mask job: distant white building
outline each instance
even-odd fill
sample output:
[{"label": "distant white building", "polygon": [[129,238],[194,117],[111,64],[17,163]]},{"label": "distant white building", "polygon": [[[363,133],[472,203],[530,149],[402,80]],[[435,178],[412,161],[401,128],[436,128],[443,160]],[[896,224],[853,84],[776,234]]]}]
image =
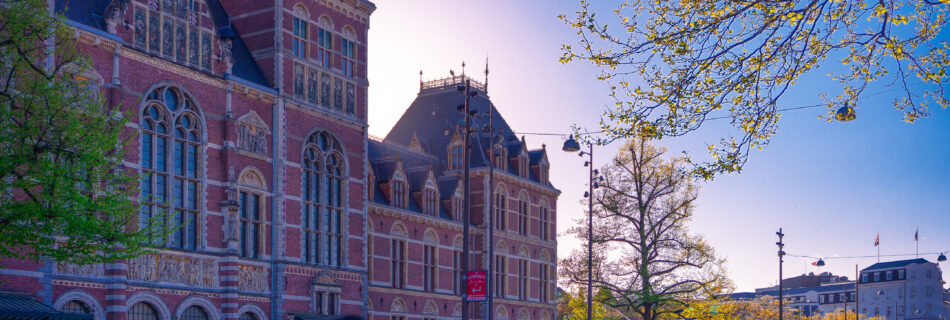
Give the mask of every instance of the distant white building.
[{"label": "distant white building", "polygon": [[869,316],[881,316],[888,320],[919,319],[950,319],[950,306],[939,266],[924,259],[913,259],[878,263],[862,270],[858,279],[859,295],[859,312]]}]

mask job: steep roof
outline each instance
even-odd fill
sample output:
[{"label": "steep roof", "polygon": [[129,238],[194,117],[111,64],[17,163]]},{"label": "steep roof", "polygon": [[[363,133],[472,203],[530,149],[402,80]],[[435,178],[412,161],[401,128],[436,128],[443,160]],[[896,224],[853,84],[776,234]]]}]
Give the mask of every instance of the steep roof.
[{"label": "steep roof", "polygon": [[[410,192],[415,192],[421,189],[428,178],[428,170],[431,169],[436,177],[439,191],[444,198],[447,186],[453,187],[449,193],[454,192],[454,187],[457,183],[457,178],[447,177],[441,177],[444,165],[440,160],[429,154],[421,153],[404,146],[392,143],[370,140],[368,147],[369,164],[373,171],[376,181],[374,188],[374,194],[370,201],[374,203],[387,206],[392,205],[379,185],[389,181],[396,169],[396,162],[401,160],[403,169],[406,173],[406,177]],[[417,202],[415,197],[409,196],[406,210],[422,213],[423,204]],[[439,218],[451,219],[450,210],[439,200]]]},{"label": "steep roof", "polygon": [[912,264],[924,264],[931,263],[927,260],[922,258],[918,258],[916,259],[902,260],[886,262],[880,262],[863,269],[861,270],[864,271],[886,269],[902,267]]}]

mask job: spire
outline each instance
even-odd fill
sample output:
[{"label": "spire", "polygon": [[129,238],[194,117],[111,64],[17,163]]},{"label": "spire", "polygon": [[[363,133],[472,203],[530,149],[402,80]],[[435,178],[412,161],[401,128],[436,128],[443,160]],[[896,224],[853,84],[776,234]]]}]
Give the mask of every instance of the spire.
[{"label": "spire", "polygon": [[484,88],[487,94],[488,81],[489,69],[488,58],[486,54],[485,71],[484,69],[485,77],[484,84]]},{"label": "spire", "polygon": [[420,82],[420,93],[423,87],[423,72],[421,68],[419,72]]}]

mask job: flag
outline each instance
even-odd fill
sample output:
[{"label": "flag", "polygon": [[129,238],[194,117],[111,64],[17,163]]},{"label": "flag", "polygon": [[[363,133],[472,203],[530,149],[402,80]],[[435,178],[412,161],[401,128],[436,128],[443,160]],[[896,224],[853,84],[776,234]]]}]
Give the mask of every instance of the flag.
[{"label": "flag", "polygon": [[879,246],[879,234],[878,234],[874,243],[875,248],[876,247]]},{"label": "flag", "polygon": [[810,264],[813,266],[818,266],[818,261],[815,261]]},{"label": "flag", "polygon": [[914,240],[917,241],[920,239],[918,238],[919,232],[919,227],[916,231],[915,229],[915,233]]}]

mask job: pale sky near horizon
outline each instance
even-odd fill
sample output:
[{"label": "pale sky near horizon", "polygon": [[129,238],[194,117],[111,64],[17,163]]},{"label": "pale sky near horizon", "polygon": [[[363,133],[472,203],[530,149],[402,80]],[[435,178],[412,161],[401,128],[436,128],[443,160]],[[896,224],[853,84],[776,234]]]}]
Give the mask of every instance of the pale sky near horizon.
[{"label": "pale sky near horizon", "polygon": [[[739,292],[777,283],[776,230],[784,228],[787,253],[824,257],[828,265],[824,269],[810,266],[812,259],[786,257],[785,276],[826,271],[853,277],[856,264],[863,268],[875,262],[876,258],[834,259],[843,256],[875,256],[874,237],[880,233],[882,255],[915,253],[914,231],[920,227],[920,253],[950,252],[950,110],[933,109],[934,115],[912,124],[901,123],[901,114],[889,106],[896,92],[878,85],[867,92],[881,94],[861,100],[856,121],[832,124],[816,118],[826,110],[815,108],[783,112],[779,132],[765,150],[754,152],[742,173],[725,175],[703,184],[690,230],[705,237],[727,261],[727,268]],[[369,134],[384,136],[417,94],[420,68],[426,80],[446,76],[451,68],[460,73],[462,60],[467,63],[467,72],[481,75],[487,56],[490,66],[488,95],[515,131],[568,133],[572,124],[595,129],[603,109],[609,102],[605,85],[594,78],[598,70],[585,63],[559,64],[561,43],[576,43],[576,33],[556,18],[559,13],[572,14],[578,7],[577,1],[514,1],[374,0],[377,9],[371,18],[369,34]],[[562,137],[529,135],[526,139],[530,149],[547,144],[552,168],[551,181],[562,193],[558,201],[557,221],[560,234],[585,213],[579,202],[586,187],[587,173],[580,158],[560,151]],[[707,143],[716,143],[729,121],[712,122],[687,137],[662,141],[672,156],[685,149],[702,156]],[[783,108],[817,104],[826,79],[822,70],[793,88],[780,103]],[[560,235],[558,253],[562,257],[580,246],[572,236]],[[595,165],[602,166],[616,151],[617,144],[595,149]],[[609,15],[610,5],[597,1],[598,9]],[[936,254],[925,254],[920,257],[936,262]],[[881,257],[882,261],[910,258],[906,257]]]}]

